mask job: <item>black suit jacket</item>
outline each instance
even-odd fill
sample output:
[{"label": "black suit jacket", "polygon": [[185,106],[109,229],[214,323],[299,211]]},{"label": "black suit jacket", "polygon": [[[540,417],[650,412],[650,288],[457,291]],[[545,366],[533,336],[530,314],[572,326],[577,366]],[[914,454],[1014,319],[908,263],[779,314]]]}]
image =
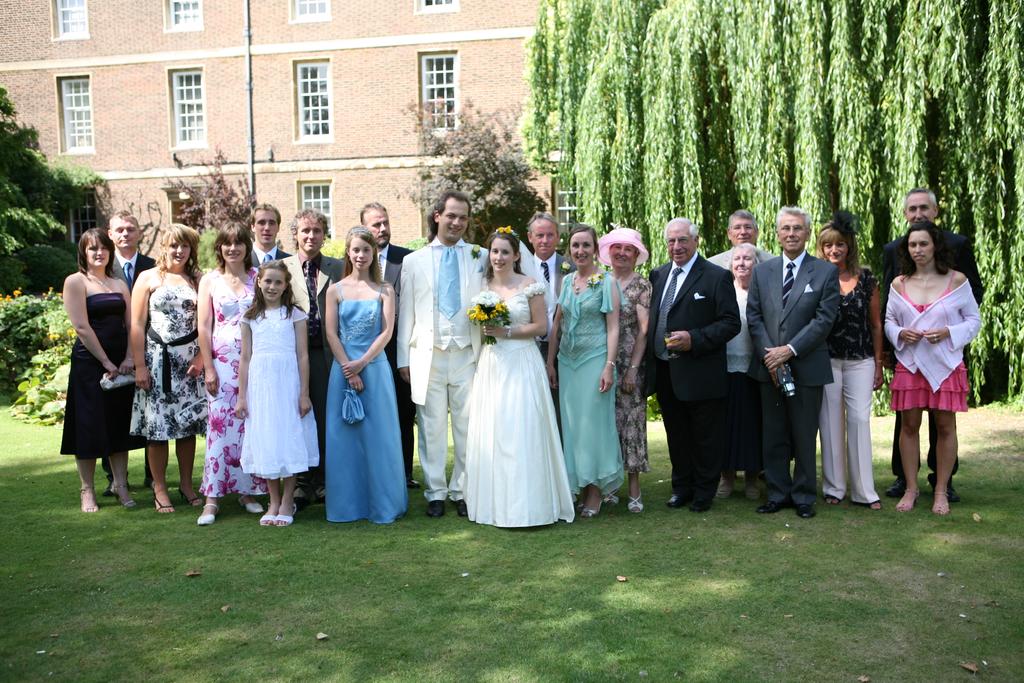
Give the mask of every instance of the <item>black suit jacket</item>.
[{"label": "black suit jacket", "polygon": [[[684,401],[706,400],[726,397],[728,388],[726,353],[726,343],[740,332],[741,324],[732,277],[728,271],[712,264],[698,254],[679,290],[668,313],[666,329],[670,331],[686,330],[690,333],[692,346],[690,350],[669,361],[673,390],[677,399]],[[657,360],[654,354],[654,342],[663,293],[670,277],[674,264],[670,263],[653,270],[650,275],[652,286],[651,314],[648,326],[647,361],[647,395],[654,394],[656,385]]]},{"label": "black suit jacket", "polygon": [[[155,260],[139,252],[136,261],[133,282],[137,282],[140,274],[156,266]],[[115,256],[115,260],[112,268],[114,276],[127,283],[123,270],[120,266]]]},{"label": "black suit jacket", "polygon": [[[973,295],[979,306],[983,303],[984,289],[980,276],[971,244],[968,238],[948,230],[942,230],[945,241],[953,253],[954,257],[954,268],[966,276],[971,286]],[[900,237],[884,245],[883,250],[883,278],[881,286],[882,316],[884,320],[891,283],[899,273],[898,246],[905,237]],[[891,352],[892,346],[887,336],[883,335],[883,343],[886,350]]]},{"label": "black suit jacket", "polygon": [[387,252],[384,279],[393,286],[396,295],[395,306],[395,318],[394,331],[385,348],[385,354],[393,371],[397,371],[397,336],[398,314],[399,307],[398,302],[401,295],[401,277],[402,263],[411,250],[398,246],[390,244]]}]

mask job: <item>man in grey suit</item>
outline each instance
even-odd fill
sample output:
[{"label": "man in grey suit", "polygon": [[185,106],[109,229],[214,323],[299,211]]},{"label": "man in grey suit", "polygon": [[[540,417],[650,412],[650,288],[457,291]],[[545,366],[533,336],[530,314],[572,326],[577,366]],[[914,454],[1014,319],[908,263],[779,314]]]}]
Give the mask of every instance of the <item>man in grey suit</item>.
[{"label": "man in grey suit", "polygon": [[[527,224],[527,237],[530,243],[537,272],[543,276],[548,289],[546,298],[547,308],[547,320],[549,332],[565,275],[575,271],[575,267],[556,252],[560,237],[557,221],[552,214],[545,212],[536,212]],[[536,338],[542,358],[546,362],[548,350],[548,334]],[[556,387],[551,389],[558,423],[560,428],[560,417],[558,391]]]},{"label": "man in grey suit", "polygon": [[309,374],[310,398],[317,424],[320,465],[297,477],[295,499],[297,508],[301,509],[310,503],[323,500],[327,386],[333,357],[327,342],[323,322],[327,287],[343,278],[344,262],[321,254],[327,231],[327,219],[321,212],[309,209],[298,212],[293,222],[292,229],[299,253],[287,258],[283,261],[291,275],[291,283],[295,304],[308,314],[307,330],[309,338]]},{"label": "man in grey suit", "polygon": [[[115,277],[123,280],[131,290],[139,274],[155,266],[155,260],[139,252],[138,245],[142,235],[137,218],[125,209],[115,213],[108,222],[108,235],[114,244],[116,261],[112,270]],[[107,476],[108,484],[102,495],[108,497],[116,495],[111,489],[113,478],[108,460],[105,455],[101,460],[102,467]],[[152,479],[148,461],[144,456],[145,471],[144,487],[151,487]]]},{"label": "man in grey suit", "polygon": [[[759,231],[756,220],[752,213],[742,209],[734,212],[729,216],[727,234],[729,240],[733,247],[745,243],[749,243],[755,247],[755,265],[766,262],[775,256],[771,253],[756,247]],[[710,263],[731,271],[732,248],[707,259]]]},{"label": "man in grey suit", "polygon": [[281,219],[279,209],[268,203],[262,203],[254,207],[250,215],[249,225],[254,238],[252,258],[254,264],[257,268],[261,264],[272,260],[283,259],[291,256],[279,248],[277,242]]},{"label": "man in grey suit", "polygon": [[[757,508],[757,513],[775,513],[792,503],[801,518],[813,518],[816,495],[816,445],[823,386],[833,381],[826,341],[837,315],[840,298],[837,268],[828,262],[814,258],[804,250],[810,234],[809,215],[798,207],[783,207],[778,214],[775,225],[784,254],[755,267],[749,291],[746,315],[754,351],[748,375],[760,383],[763,430],[763,461],[769,501]],[[796,387],[794,396],[784,396],[778,385],[777,371],[785,365],[790,368]],[[791,474],[789,463],[791,458],[796,462]]]},{"label": "man in grey suit", "polygon": [[[387,209],[379,202],[372,202],[365,205],[360,212],[360,224],[370,229],[377,241],[379,260],[383,279],[393,286],[396,296],[396,317],[398,313],[401,294],[401,278],[402,264],[405,258],[412,251],[390,243],[390,223]],[[407,484],[407,488],[415,489],[421,485],[413,478],[414,435],[415,405],[412,401],[410,383],[400,380],[397,370],[397,335],[393,334],[385,348],[385,354],[391,368],[394,381]],[[394,328],[397,328],[397,316]]]}]

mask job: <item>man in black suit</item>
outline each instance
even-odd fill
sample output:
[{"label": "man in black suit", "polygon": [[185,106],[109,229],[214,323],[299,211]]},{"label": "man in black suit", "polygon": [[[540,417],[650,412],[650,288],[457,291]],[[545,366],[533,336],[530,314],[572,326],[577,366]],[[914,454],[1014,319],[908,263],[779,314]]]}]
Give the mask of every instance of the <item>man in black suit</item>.
[{"label": "man in black suit", "polygon": [[250,215],[249,225],[254,238],[252,258],[253,264],[257,267],[261,264],[272,260],[283,259],[291,255],[278,248],[277,237],[280,227],[281,216],[279,210],[271,204],[263,203],[254,207]]},{"label": "man in black suit", "polygon": [[676,218],[665,226],[665,237],[671,262],[651,272],[650,279],[653,286],[647,348],[647,396],[656,392],[664,421],[672,467],[672,494],[666,505],[676,509],[688,504],[692,512],[703,512],[711,508],[720,475],[726,439],[726,406],[727,382],[726,343],[742,329],[730,272],[708,262],[697,253],[699,242],[698,227],[686,218]]},{"label": "man in black suit", "polygon": [[[971,286],[973,294],[979,306],[982,302],[984,291],[971,245],[966,237],[947,230],[942,230],[946,243],[954,255],[955,268],[966,276]],[[927,188],[914,188],[909,191],[904,200],[904,216],[908,225],[925,220],[935,222],[938,216],[938,208],[935,194]],[[885,492],[888,497],[900,498],[905,494],[906,482],[902,464],[899,442],[901,426],[901,415],[897,411],[893,439],[891,469],[896,478],[894,482]],[[905,238],[901,237],[886,244],[883,249],[883,271],[882,294],[886,302],[892,281],[898,273],[900,265],[897,258],[898,245]],[[927,479],[934,489],[935,484],[937,431],[935,419],[929,410],[929,447],[927,461],[930,471]],[[953,487],[952,476],[958,471],[958,458],[954,463],[947,489],[949,502],[959,502],[961,498]],[[894,368],[891,343],[885,337],[886,363],[889,368]]]},{"label": "man in black suit", "polygon": [[327,288],[343,277],[344,261],[321,254],[327,232],[327,217],[317,210],[305,209],[297,214],[292,223],[292,233],[297,245],[298,253],[282,261],[290,273],[295,305],[308,315],[307,323],[309,367],[309,391],[317,426],[320,464],[297,476],[295,499],[297,509],[301,510],[309,504],[323,501],[326,416],[326,403],[330,370],[334,359],[327,341],[323,321]]},{"label": "man in black suit", "polygon": [[[808,518],[815,516],[814,505],[817,496],[816,445],[823,386],[834,381],[826,341],[837,316],[840,300],[837,268],[830,263],[815,258],[804,250],[810,235],[810,220],[807,213],[796,207],[783,207],[777,215],[776,228],[783,254],[755,267],[749,289],[746,316],[754,351],[748,375],[759,382],[762,408],[764,472],[768,490],[768,502],[757,508],[757,513],[774,513],[792,503],[799,517]],[[778,386],[777,370],[786,364],[790,368],[796,386],[795,395],[785,397]],[[789,462],[796,461],[791,474]]]},{"label": "man in black suit", "polygon": [[[138,245],[142,235],[137,218],[125,209],[115,213],[108,222],[108,235],[114,244],[116,262],[113,266],[113,275],[125,281],[130,291],[139,274],[155,266],[155,260],[138,252]],[[113,478],[107,457],[103,456],[101,463],[103,469],[107,476],[108,484],[102,495],[108,497],[116,495],[111,489]],[[152,479],[148,461],[144,456],[145,475],[144,486],[151,487]]]},{"label": "man in black suit", "polygon": [[[396,317],[398,310],[398,301],[401,295],[401,273],[403,259],[412,251],[390,243],[390,224],[387,209],[379,202],[372,202],[365,205],[360,212],[360,224],[370,229],[376,237],[380,267],[383,279],[393,286],[396,294]],[[413,477],[414,433],[415,405],[412,401],[410,384],[400,379],[397,370],[397,335],[393,334],[385,348],[385,353],[391,368],[395,387],[407,485],[411,489],[420,488],[419,484]],[[394,328],[397,329],[397,317]]]}]

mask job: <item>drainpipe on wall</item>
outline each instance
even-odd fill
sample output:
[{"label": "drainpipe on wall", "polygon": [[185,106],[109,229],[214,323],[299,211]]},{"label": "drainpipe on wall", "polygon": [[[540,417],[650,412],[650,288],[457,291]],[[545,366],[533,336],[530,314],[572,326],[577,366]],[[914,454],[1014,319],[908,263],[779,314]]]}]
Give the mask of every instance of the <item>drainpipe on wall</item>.
[{"label": "drainpipe on wall", "polygon": [[252,34],[250,0],[244,0],[244,17],[245,25],[243,34],[245,39],[246,76],[246,85],[248,113],[247,120],[248,148],[248,177],[251,195],[256,196],[254,119],[253,114],[253,78],[251,44],[252,40]]}]

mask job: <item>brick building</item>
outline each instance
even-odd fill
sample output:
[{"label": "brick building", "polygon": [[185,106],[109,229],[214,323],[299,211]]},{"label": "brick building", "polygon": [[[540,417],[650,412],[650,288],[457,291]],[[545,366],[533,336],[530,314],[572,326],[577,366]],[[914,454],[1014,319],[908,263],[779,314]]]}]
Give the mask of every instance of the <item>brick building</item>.
[{"label": "brick building", "polygon": [[[180,201],[169,180],[198,175],[219,148],[226,158],[225,172],[243,177],[249,172],[247,62],[252,62],[254,163],[257,199],[278,205],[285,217],[304,207],[323,209],[339,232],[356,223],[360,206],[375,199],[389,206],[397,243],[422,235],[422,216],[408,196],[422,162],[409,106],[429,102],[438,129],[453,125],[460,106],[471,100],[482,112],[521,105],[525,101],[524,40],[532,33],[537,3],[494,0],[383,0],[371,3],[348,3],[337,0],[250,0],[251,41],[245,39],[245,0],[26,0],[0,3],[0,79],[18,110],[19,120],[36,128],[45,155],[90,167],[107,180],[110,209],[129,208],[140,218],[151,241],[160,227],[172,221]],[[97,219],[97,209],[88,205],[68,218],[72,238]]]}]

